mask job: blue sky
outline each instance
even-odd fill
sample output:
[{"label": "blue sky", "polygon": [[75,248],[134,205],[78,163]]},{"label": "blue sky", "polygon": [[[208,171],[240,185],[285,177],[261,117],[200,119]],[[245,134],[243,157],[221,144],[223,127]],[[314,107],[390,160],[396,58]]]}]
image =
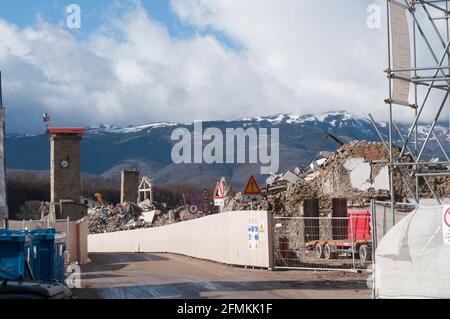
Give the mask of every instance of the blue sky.
[{"label": "blue sky", "polygon": [[[343,110],[366,116],[369,111],[382,120],[386,119],[383,101],[385,97],[385,30],[367,28],[367,6],[383,0],[368,0],[341,2],[333,0],[124,0],[43,0],[2,0],[0,4],[0,65],[4,80],[4,100],[8,108],[8,131],[28,133],[42,130],[41,112],[49,112],[54,124],[60,126],[94,126],[102,124],[134,125],[160,121],[185,122],[196,120],[232,119],[282,113],[304,114]],[[81,7],[81,30],[71,30],[66,27],[66,6],[73,3]]]},{"label": "blue sky", "polygon": [[[0,1],[0,9],[1,17],[6,20],[11,21],[21,27],[31,26],[35,25],[37,16],[42,16],[46,21],[56,24],[66,19],[66,7],[74,2],[82,8],[83,20],[83,26],[80,32],[86,36],[101,25],[102,16],[108,9],[114,1],[108,0],[79,0],[75,1],[71,0],[23,0],[16,1],[8,0]],[[148,11],[150,16],[164,24],[174,34],[178,35],[183,32],[178,19],[170,10],[170,2],[166,0],[157,0],[155,1],[143,1],[142,4]]]},{"label": "blue sky", "polygon": [[[133,4],[133,1],[89,0],[81,0],[77,1],[69,0],[20,0],[14,1],[8,0],[0,1],[0,17],[8,21],[14,22],[17,26],[22,27],[35,26],[39,18],[53,24],[63,24],[67,16],[66,9],[69,4],[76,3],[82,10],[82,28],[73,32],[74,36],[80,39],[86,38],[95,30],[101,27],[106,15],[111,11],[111,7],[126,7]],[[178,16],[171,9],[171,5],[169,0],[142,0],[142,5],[147,11],[150,17],[163,25],[173,38],[187,38],[191,37],[197,33],[204,35],[213,35],[222,43],[231,49],[239,51],[241,48],[239,43],[222,32],[208,28],[199,29],[192,25],[182,22]]]}]

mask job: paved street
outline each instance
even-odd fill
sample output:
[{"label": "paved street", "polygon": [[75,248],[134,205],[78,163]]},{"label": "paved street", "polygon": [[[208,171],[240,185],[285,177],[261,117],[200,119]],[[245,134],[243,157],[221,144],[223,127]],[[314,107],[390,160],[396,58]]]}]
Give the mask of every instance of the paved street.
[{"label": "paved street", "polygon": [[82,282],[83,288],[74,291],[78,298],[120,299],[149,298],[195,299],[208,298],[260,299],[266,298],[301,299],[319,298],[323,299],[342,298],[370,298],[371,292],[365,285],[366,275],[360,274],[295,271],[273,271],[238,268],[176,255],[158,254],[90,254],[92,262],[82,267]]}]

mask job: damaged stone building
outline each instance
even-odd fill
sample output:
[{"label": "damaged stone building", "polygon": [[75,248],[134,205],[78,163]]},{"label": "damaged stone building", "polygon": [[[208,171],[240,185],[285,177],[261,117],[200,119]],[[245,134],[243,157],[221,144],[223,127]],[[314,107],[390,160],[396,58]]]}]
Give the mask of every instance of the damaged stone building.
[{"label": "damaged stone building", "polygon": [[[298,174],[299,180],[294,183],[286,183],[283,179],[278,183],[267,187],[267,195],[261,205],[261,209],[272,211],[274,216],[287,217],[304,217],[304,219],[283,220],[283,228],[275,228],[275,245],[278,245],[284,241],[289,242],[289,248],[300,253],[305,247],[305,243],[311,240],[329,241],[336,238],[336,231],[333,226],[336,220],[324,218],[319,221],[316,217],[348,217],[348,211],[369,211],[371,200],[384,201],[390,201],[390,182],[388,160],[388,156],[383,143],[356,141],[342,146],[334,153],[329,153],[327,157],[319,160],[319,165],[312,165],[308,170]],[[400,174],[397,171],[394,175],[395,195],[398,202],[412,202],[413,196],[404,183]],[[450,188],[449,178],[430,178],[430,182],[436,193],[443,197],[448,196]],[[421,198],[431,198],[432,194],[423,182],[420,186],[419,194]],[[414,180],[406,176],[409,183],[414,186]],[[288,184],[280,192],[278,185]],[[407,154],[403,161],[412,162]]]},{"label": "damaged stone building", "polygon": [[[262,204],[262,208],[272,211],[281,216],[294,216],[303,215],[305,201],[318,200],[319,212],[321,217],[330,216],[333,212],[333,202],[338,205],[338,200],[344,200],[347,208],[361,209],[369,207],[371,199],[386,201],[390,199],[389,186],[389,170],[387,162],[387,154],[382,143],[357,141],[347,144],[338,149],[336,153],[328,153],[328,158],[324,158],[319,161],[320,166],[308,170],[299,175],[300,179],[295,183],[288,184],[286,190],[273,194],[268,192],[267,197]],[[403,190],[399,192],[404,195]],[[400,180],[398,186],[401,187]]]}]

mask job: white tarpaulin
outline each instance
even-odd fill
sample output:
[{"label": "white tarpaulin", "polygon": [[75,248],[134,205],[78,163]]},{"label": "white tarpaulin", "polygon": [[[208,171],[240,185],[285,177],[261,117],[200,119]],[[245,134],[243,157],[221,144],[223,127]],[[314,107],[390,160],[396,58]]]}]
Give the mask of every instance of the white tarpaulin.
[{"label": "white tarpaulin", "polygon": [[[390,1],[391,38],[392,47],[393,69],[396,70],[400,70],[411,69],[411,58],[410,35],[407,17],[407,8],[404,6],[394,1]],[[405,105],[409,105],[410,82],[399,78],[393,78],[392,99],[394,103]],[[411,71],[405,71],[401,72],[396,72],[395,75],[408,79],[411,79]]]},{"label": "white tarpaulin", "polygon": [[421,206],[404,218],[387,233],[380,242],[375,252],[375,297],[380,298],[450,298],[450,245],[446,245],[443,238],[443,230],[442,225],[444,213],[446,206]]}]

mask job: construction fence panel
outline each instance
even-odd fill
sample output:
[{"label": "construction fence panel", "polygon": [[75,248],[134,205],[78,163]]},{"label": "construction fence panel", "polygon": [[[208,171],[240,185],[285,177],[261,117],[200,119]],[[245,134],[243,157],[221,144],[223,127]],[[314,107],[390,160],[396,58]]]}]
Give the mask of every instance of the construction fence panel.
[{"label": "construction fence panel", "polygon": [[411,203],[396,203],[394,213],[392,209],[392,203],[389,202],[373,201],[371,212],[372,217],[373,221],[373,234],[374,248],[376,248],[378,244],[385,235],[398,223],[406,217],[417,208],[417,204]]},{"label": "construction fence panel", "polygon": [[362,212],[356,211],[350,213],[348,217],[274,217],[274,238],[273,242],[274,248],[274,267],[280,269],[330,270],[354,271],[367,269],[371,265],[372,255],[372,231],[370,213],[366,211]]}]

